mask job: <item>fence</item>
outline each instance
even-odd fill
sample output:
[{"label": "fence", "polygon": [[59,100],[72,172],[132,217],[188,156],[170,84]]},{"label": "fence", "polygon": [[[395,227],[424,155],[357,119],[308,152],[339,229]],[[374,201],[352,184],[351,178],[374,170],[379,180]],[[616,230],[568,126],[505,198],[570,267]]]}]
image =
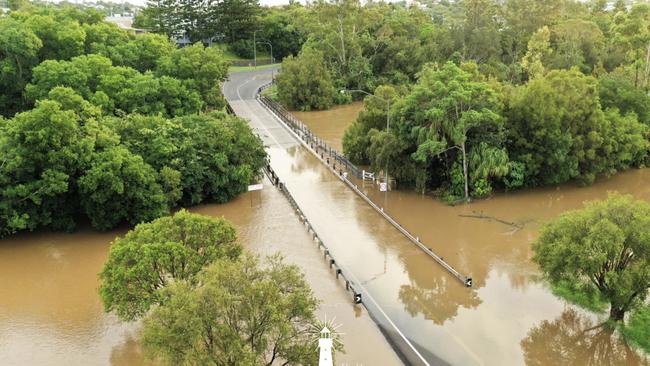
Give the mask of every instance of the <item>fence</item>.
[{"label": "fence", "polygon": [[259,96],[261,92],[271,85],[267,84],[258,89],[258,97],[261,103],[273,112],[298,138],[319,159],[334,172],[352,189],[380,214],[412,242],[423,251],[438,263],[467,287],[472,287],[473,283],[473,279],[469,276],[463,275],[430,248],[420,241],[419,237],[412,234],[398,222],[387,213],[369,197],[362,191],[358,189],[358,186],[347,178],[347,173],[344,174],[343,168],[359,179],[364,179],[366,174],[364,170],[358,168],[308,129],[304,124],[278,103],[264,96]]}]

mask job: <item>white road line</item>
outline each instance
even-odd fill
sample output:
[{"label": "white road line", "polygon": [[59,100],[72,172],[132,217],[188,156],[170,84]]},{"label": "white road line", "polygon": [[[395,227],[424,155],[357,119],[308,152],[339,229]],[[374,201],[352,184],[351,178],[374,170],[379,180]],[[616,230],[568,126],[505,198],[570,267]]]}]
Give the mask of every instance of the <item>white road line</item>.
[{"label": "white road line", "polygon": [[[240,92],[240,88],[246,84],[254,80],[254,78],[251,78],[238,86],[236,90],[238,96],[240,100],[243,104],[248,110],[250,114],[251,122],[252,122],[253,115],[257,117],[253,112],[247,102],[247,101],[242,98]],[[259,124],[275,143],[281,148],[283,147],[275,137],[267,128],[263,122],[260,122]],[[254,98],[253,100],[257,102]]]}]

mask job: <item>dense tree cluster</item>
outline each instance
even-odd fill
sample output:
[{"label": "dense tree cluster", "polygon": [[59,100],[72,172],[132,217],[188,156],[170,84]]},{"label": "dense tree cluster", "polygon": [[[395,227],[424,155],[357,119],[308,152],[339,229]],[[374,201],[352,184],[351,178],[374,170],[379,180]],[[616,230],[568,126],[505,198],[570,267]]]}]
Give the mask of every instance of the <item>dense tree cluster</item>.
[{"label": "dense tree cluster", "polygon": [[221,260],[209,266],[198,275],[199,286],[193,286],[185,282],[177,283],[162,291],[163,301],[143,322],[143,343],[146,350],[164,361],[167,365],[232,365],[236,364],[255,365],[314,365],[318,363],[318,352],[315,345],[320,328],[316,328],[315,313],[318,303],[298,267],[285,264],[276,256],[263,262],[249,254],[237,261]]},{"label": "dense tree cluster", "polygon": [[174,215],[160,218],[148,223],[139,224],[122,238],[117,238],[112,244],[108,259],[100,275],[101,285],[99,290],[106,311],[114,311],[121,319],[132,320],[145,315],[150,307],[160,302],[161,298],[160,290],[174,281],[191,280],[206,266],[222,258],[236,260],[242,252],[241,244],[237,243],[235,228],[223,218],[214,219],[182,210]]},{"label": "dense tree cluster", "polygon": [[260,7],[258,0],[212,0],[208,1],[186,0],[150,0],[148,5],[135,19],[134,26],[152,31],[169,37],[186,38],[193,42],[217,43],[227,45],[232,52],[241,58],[250,59],[254,57],[254,40],[256,40],[258,53],[263,50],[268,54],[271,50],[275,59],[280,60],[289,55],[297,55],[304,41],[304,30],[295,24],[294,17],[303,7],[295,3],[280,7]]},{"label": "dense tree cluster", "polygon": [[[512,189],[576,180],[589,184],[599,176],[648,163],[650,86],[650,5],[641,2],[628,6],[618,3],[609,8],[605,1],[467,0],[452,2],[425,2],[426,7],[406,7],[396,4],[374,3],[361,4],[358,0],[339,0],[289,8],[295,27],[306,40],[298,56],[286,59],[277,80],[279,100],[291,108],[302,110],[321,109],[349,100],[341,95],[341,90],[360,89],[374,92],[376,97],[366,97],[364,110],[358,119],[345,133],[344,152],[356,163],[372,165],[374,171],[390,170],[399,184],[415,186],[419,190],[441,190],[450,199],[485,196],[495,189]],[[386,107],[390,100],[391,130],[386,132]]]},{"label": "dense tree cluster", "polygon": [[71,87],[86,99],[103,108],[105,113],[123,112],[127,113],[162,114],[170,117],[192,113],[211,108],[221,108],[224,104],[218,85],[227,77],[227,62],[218,48],[205,48],[200,43],[180,50],[165,36],[154,34],[135,35],[103,21],[102,15],[92,10],[82,11],[72,8],[28,7],[0,19],[0,60],[1,68],[0,112],[5,118],[32,107],[36,100],[45,97],[52,88],[59,86]]},{"label": "dense tree cluster", "polygon": [[66,8],[27,6],[0,19],[0,55],[1,73],[0,110],[7,119],[0,119],[0,236],[41,227],[71,230],[79,219],[85,217],[98,229],[112,228],[124,221],[135,224],[165,215],[174,206],[196,204],[206,200],[224,202],[243,192],[266,160],[262,144],[242,120],[227,115],[219,110],[225,104],[218,85],[227,77],[227,63],[218,48],[204,48],[201,44],[179,49],[163,36],[148,34],[136,36],[104,22],[96,12]]},{"label": "dense tree cluster", "polygon": [[[237,241],[235,228],[223,218],[214,219],[182,210],[170,217],[165,217],[140,225],[112,243],[108,259],[100,275],[100,294],[106,311],[115,313],[123,320],[143,319],[143,344],[146,351],[162,364],[177,365],[232,365],[236,364],[257,365],[304,365],[317,363],[318,351],[313,345],[322,326],[314,317],[318,302],[298,267],[285,264],[280,256],[270,257],[263,261],[249,254],[242,255],[242,247]],[[342,346],[335,332],[333,346],[340,351]]]}]

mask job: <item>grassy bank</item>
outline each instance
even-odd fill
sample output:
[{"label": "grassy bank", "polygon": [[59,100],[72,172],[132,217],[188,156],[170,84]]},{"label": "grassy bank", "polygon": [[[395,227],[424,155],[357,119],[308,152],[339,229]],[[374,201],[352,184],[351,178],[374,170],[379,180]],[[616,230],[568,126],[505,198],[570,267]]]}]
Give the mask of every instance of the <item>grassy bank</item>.
[{"label": "grassy bank", "polygon": [[644,350],[646,353],[650,354],[650,305],[645,305],[631,313],[628,323],[621,327],[621,332],[627,341],[637,347]]},{"label": "grassy bank", "polygon": [[258,67],[250,66],[230,66],[229,71],[235,72],[239,71],[243,71],[262,70],[269,69],[281,65],[278,63],[274,63],[276,64],[272,64],[257,66]]}]

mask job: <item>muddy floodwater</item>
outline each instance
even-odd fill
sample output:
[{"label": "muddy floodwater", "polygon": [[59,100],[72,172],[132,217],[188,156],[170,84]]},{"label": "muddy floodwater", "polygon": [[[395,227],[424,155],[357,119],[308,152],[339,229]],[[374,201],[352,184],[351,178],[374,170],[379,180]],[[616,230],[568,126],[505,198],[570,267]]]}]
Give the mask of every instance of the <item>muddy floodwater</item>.
[{"label": "muddy floodwater", "polygon": [[[410,337],[420,350],[434,354],[442,364],[469,365],[648,365],[648,359],[626,346],[616,334],[611,334],[602,324],[608,317],[582,310],[555,296],[541,279],[537,266],[532,263],[531,243],[537,238],[540,225],[566,211],[580,208],[585,201],[606,198],[609,191],[617,191],[650,202],[650,169],[627,171],[585,187],[573,184],[495,195],[491,198],[453,207],[407,189],[381,193],[372,182],[356,182],[380,206],[462,274],[474,277],[473,289],[466,289],[428,257],[411,247],[385,223],[378,222],[372,212],[350,202],[347,206],[351,210],[337,214],[353,222],[377,243],[372,250],[361,245],[365,238],[354,237],[337,249],[345,252],[345,245],[355,248],[356,253],[346,257],[346,263],[359,270],[365,286],[375,294],[401,329],[407,329]],[[353,114],[328,126],[322,125],[336,118],[337,110],[295,114],[329,144],[337,144]],[[341,189],[321,189],[320,200],[313,199],[316,208],[306,213],[327,222],[325,207],[343,199]],[[337,180],[321,173],[304,186],[305,191],[320,188],[318,182]],[[293,169],[304,173],[312,169],[311,164],[303,163]],[[330,227],[342,235],[353,235],[340,227]],[[300,195],[301,185],[292,188]]]},{"label": "muddy floodwater", "polygon": [[[649,362],[599,325],[606,319],[582,310],[553,295],[531,260],[531,247],[541,224],[565,211],[581,207],[584,201],[605,198],[608,191],[620,191],[650,202],[650,169],[628,171],[586,187],[567,185],[498,195],[469,204],[450,207],[426,196],[405,190],[380,193],[372,182],[358,182],[361,188],[419,239],[458,270],[474,278],[474,286],[469,290],[410,242],[334,176],[306,149],[286,142],[286,146],[269,148],[272,164],[339,263],[347,268],[421,353],[439,365],[645,365]],[[142,365],[143,356],[137,340],[138,323],[123,323],[103,313],[97,292],[97,275],[106,258],[110,241],[128,228],[102,233],[84,229],[72,234],[46,233],[21,234],[0,241],[0,365]],[[322,317],[335,318],[344,334],[347,353],[336,360],[343,364],[390,365],[398,363],[385,340],[379,336],[362,305],[352,307],[341,283],[336,280],[282,195],[265,181],[264,191],[244,194],[226,205],[205,205],[191,209],[195,212],[227,218],[237,225],[242,244],[263,255],[283,250],[289,261],[307,269],[307,277],[319,298],[328,299],[318,313]],[[348,112],[349,120],[320,130],[302,114],[301,119],[334,145],[354,112]],[[329,127],[334,131],[327,137]]]},{"label": "muddy floodwater", "polygon": [[363,102],[356,102],[349,104],[336,106],[331,109],[323,111],[299,112],[291,112],[298,118],[313,132],[328,143],[333,148],[342,152],[342,137],[344,132],[348,125],[355,121],[359,113],[363,108]]},{"label": "muddy floodwater", "polygon": [[[0,241],[0,366],[17,365],[101,365],[132,366],[148,364],[138,342],[139,323],[121,323],[115,316],[104,314],[97,290],[98,284],[97,275],[106,259],[110,243],[116,236],[125,234],[128,227],[104,233],[83,229],[71,234],[59,233],[40,233],[22,234]],[[248,248],[264,256],[282,252],[288,262],[306,268],[306,277],[317,297],[323,300],[318,313],[319,318],[332,320],[339,326],[347,352],[337,356],[337,361],[354,365],[400,365],[400,362],[363,307],[352,305],[350,297],[340,282],[336,282],[322,256],[282,195],[264,180],[265,188],[261,191],[243,194],[227,204],[220,205],[212,204],[193,207],[191,211],[211,216],[224,216],[236,225],[240,241]]]}]

